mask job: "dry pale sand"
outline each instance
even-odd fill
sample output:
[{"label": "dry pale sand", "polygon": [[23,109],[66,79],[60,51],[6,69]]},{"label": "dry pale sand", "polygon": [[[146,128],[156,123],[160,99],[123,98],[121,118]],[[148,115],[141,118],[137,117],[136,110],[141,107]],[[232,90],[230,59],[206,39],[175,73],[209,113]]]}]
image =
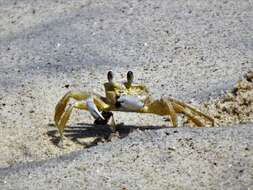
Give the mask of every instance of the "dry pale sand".
[{"label": "dry pale sand", "polygon": [[[123,2],[118,0],[92,1],[48,1],[8,1],[0,0],[0,156],[0,189],[97,189],[103,187],[103,189],[253,189],[253,140],[252,136],[253,108],[253,74],[252,3],[246,0],[238,1],[174,1],[128,0]],[[58,100],[69,90],[82,90],[93,91],[103,94],[103,84],[106,80],[107,70],[114,70],[117,81],[125,80],[127,70],[133,70],[136,83],[145,83],[155,98],[166,97],[173,97],[191,104],[215,118],[216,127],[194,128],[192,124],[187,124],[185,116],[179,115],[180,127],[176,129],[170,127],[170,122],[165,118],[159,116],[128,113],[115,113],[117,123],[123,123],[109,141],[110,132],[106,126],[94,126],[92,117],[86,112],[74,110],[65,133],[65,145],[64,149],[58,147],[58,133],[53,124],[54,109]]]}]

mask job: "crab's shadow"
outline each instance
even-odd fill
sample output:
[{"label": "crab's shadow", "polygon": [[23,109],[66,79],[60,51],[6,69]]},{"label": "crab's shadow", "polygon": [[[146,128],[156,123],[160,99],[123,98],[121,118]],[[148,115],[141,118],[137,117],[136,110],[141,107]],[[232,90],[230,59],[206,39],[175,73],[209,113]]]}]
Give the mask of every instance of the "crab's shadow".
[{"label": "crab's shadow", "polygon": [[[64,135],[67,139],[79,144],[83,145],[87,147],[93,146],[100,142],[106,142],[110,141],[114,138],[120,138],[120,139],[124,138],[130,134],[133,131],[137,129],[142,130],[156,130],[164,128],[165,127],[153,126],[141,126],[127,125],[121,124],[117,125],[116,131],[113,134],[112,132],[108,125],[99,125],[83,123],[78,123],[75,125],[69,126],[65,129],[64,134]],[[50,140],[53,144],[58,145],[60,140],[59,136],[58,129],[54,127],[55,128],[50,128],[47,133],[47,134],[50,138]],[[85,139],[93,139],[88,142],[88,143],[84,141]],[[54,126],[53,124],[49,124],[50,127]]]}]

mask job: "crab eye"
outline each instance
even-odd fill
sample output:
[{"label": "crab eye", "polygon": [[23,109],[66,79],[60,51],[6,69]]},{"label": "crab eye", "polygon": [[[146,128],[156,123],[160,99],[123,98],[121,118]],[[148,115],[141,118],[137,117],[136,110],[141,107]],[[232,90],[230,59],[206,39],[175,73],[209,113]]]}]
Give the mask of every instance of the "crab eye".
[{"label": "crab eye", "polygon": [[132,71],[128,71],[127,74],[127,80],[128,82],[132,82],[134,77],[133,74],[133,72]]},{"label": "crab eye", "polygon": [[113,79],[113,72],[111,71],[110,70],[107,74],[108,81],[111,82]]}]

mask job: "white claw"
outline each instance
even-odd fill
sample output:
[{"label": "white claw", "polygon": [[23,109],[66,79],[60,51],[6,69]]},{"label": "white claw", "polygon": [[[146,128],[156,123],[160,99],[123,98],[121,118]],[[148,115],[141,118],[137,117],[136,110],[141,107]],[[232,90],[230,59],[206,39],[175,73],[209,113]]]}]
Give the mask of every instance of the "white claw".
[{"label": "white claw", "polygon": [[94,102],[92,97],[88,99],[87,98],[86,103],[87,107],[91,115],[96,119],[97,119],[99,118],[104,120],[104,118],[97,108],[97,107]]},{"label": "white claw", "polygon": [[119,97],[118,102],[120,102],[122,107],[129,110],[139,110],[144,107],[144,103],[136,96],[126,95],[122,95],[124,96]]}]

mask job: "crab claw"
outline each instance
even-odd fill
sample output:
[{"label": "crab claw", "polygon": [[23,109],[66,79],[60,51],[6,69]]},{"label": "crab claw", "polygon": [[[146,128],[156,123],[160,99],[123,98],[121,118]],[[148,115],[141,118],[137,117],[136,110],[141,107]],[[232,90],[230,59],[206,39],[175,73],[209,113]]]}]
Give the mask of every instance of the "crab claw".
[{"label": "crab claw", "polygon": [[91,115],[96,119],[101,118],[99,119],[105,120],[104,118],[97,108],[97,107],[94,102],[92,96],[90,99],[89,97],[86,101],[86,105]]},{"label": "crab claw", "polygon": [[120,96],[117,100],[124,109],[125,107],[125,109],[134,111],[135,110],[139,110],[143,108],[144,106],[144,104],[138,97],[134,96],[126,95],[122,95],[124,96]]}]

